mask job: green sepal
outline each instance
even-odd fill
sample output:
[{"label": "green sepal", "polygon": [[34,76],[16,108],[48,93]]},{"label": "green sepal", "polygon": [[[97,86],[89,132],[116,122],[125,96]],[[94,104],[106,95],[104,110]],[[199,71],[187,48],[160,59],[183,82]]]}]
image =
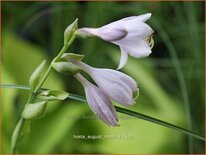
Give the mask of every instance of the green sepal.
[{"label": "green sepal", "polygon": [[35,89],[38,84],[40,80],[40,77],[46,65],[46,60],[44,60],[36,69],[32,74],[29,80],[29,84],[32,91]]},{"label": "green sepal", "polygon": [[36,96],[37,98],[42,100],[49,101],[63,100],[67,98],[69,94],[70,93],[68,93],[64,91],[56,90],[44,90]]},{"label": "green sepal", "polygon": [[56,62],[52,63],[52,67],[58,72],[66,74],[73,75],[77,74],[81,69],[81,68],[74,64],[70,62],[66,62],[62,61],[60,62]]},{"label": "green sepal", "polygon": [[65,29],[64,36],[64,45],[66,45],[70,39],[74,34],[74,33],[78,28],[78,17],[76,20]]},{"label": "green sepal", "polygon": [[61,58],[65,60],[70,62],[70,61],[74,60],[81,61],[84,57],[84,55],[77,54],[73,53],[64,53]]},{"label": "green sepal", "polygon": [[26,104],[26,105],[22,114],[22,117],[25,119],[35,119],[40,118],[44,116],[46,110],[47,102],[45,101],[40,101],[42,102],[30,103]]}]

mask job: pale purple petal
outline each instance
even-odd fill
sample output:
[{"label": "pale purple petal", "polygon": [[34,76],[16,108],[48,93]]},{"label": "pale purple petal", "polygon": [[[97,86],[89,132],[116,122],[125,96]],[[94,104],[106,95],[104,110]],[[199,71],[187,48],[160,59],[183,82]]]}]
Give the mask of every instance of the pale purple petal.
[{"label": "pale purple petal", "polygon": [[82,35],[81,36],[85,37],[90,36],[96,36],[104,40],[109,42],[122,39],[123,38],[127,35],[127,32],[123,25],[115,26],[117,25],[110,24],[110,27],[109,25],[101,27],[102,28],[84,28],[78,29],[78,33]]},{"label": "pale purple petal", "polygon": [[123,40],[124,39],[117,41],[115,41],[115,44],[119,45],[120,47],[124,49],[124,51],[128,53],[132,56],[137,58],[141,58],[146,57],[152,53],[150,52],[152,52],[150,47],[146,41],[145,40],[131,39],[126,38]]},{"label": "pale purple petal", "polygon": [[[118,71],[107,69],[94,69],[91,74],[92,77],[95,82],[96,82],[100,89],[102,89],[104,93],[111,97],[112,99],[121,104],[125,106],[131,105],[135,103],[134,99],[133,98],[133,87],[134,89],[133,85],[131,90],[131,83],[130,79],[125,83],[125,81],[120,78],[118,74]],[[129,86],[127,82],[129,82],[130,83]]]},{"label": "pale purple petal", "polygon": [[128,34],[126,37],[129,38],[133,38],[133,37],[141,39],[143,39],[148,36],[150,36],[153,32],[154,34],[154,32],[149,25],[142,22],[135,21],[132,21],[128,22],[124,22],[122,23],[126,30],[127,30]]},{"label": "pale purple petal", "polygon": [[99,29],[98,28],[98,32],[97,36],[98,36],[104,40],[107,41],[112,41],[119,40],[123,38],[127,35],[127,33],[126,28],[125,30],[123,26],[122,28],[122,26],[118,28],[119,27],[117,27],[113,29],[111,27],[107,26],[108,27],[103,27]]},{"label": "pale purple petal", "polygon": [[118,70],[122,68],[126,63],[128,58],[128,54],[124,49],[123,47],[120,47],[121,51],[121,56],[118,68],[116,69]]},{"label": "pale purple petal", "polygon": [[118,125],[117,121],[116,112],[111,102],[107,96],[97,87],[93,85],[92,87],[86,87],[85,90],[86,98],[90,107],[95,114],[106,123],[113,126],[117,126]]},{"label": "pale purple petal", "polygon": [[134,102],[132,95],[132,92],[129,90],[123,85],[120,82],[116,81],[110,81],[113,83],[108,83],[108,81],[104,79],[99,79],[98,81],[94,79],[96,83],[97,83],[98,87],[102,89],[103,92],[109,96],[114,100],[120,104],[125,105],[123,106],[128,106],[134,104],[135,100]]},{"label": "pale purple petal", "polygon": [[122,21],[134,20],[139,21],[146,22],[149,18],[150,20],[150,18],[152,14],[150,13],[145,13],[147,14],[143,14],[138,16],[134,16],[123,18]]},{"label": "pale purple petal", "polygon": [[138,86],[136,81],[134,79],[127,75],[121,72],[115,70],[107,69],[107,72],[111,72],[112,74],[116,74],[116,76],[118,76],[122,82],[126,83],[130,88],[131,89],[134,91],[137,91],[138,90]]},{"label": "pale purple petal", "polygon": [[85,90],[86,98],[90,107],[95,114],[107,124],[110,125],[114,126],[118,126],[117,119],[117,117],[115,109],[112,104],[108,96],[100,89],[96,86],[91,83],[85,79],[82,75],[78,73],[75,76],[82,84],[83,85]]},{"label": "pale purple petal", "polygon": [[143,21],[141,22],[145,22],[151,18],[152,14],[150,13],[147,13],[137,16],[138,20]]}]

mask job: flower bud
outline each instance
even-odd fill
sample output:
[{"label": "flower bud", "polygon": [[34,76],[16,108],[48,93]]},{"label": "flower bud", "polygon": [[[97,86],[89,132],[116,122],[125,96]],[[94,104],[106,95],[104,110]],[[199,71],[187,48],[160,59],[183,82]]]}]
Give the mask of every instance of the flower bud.
[{"label": "flower bud", "polygon": [[71,75],[75,75],[77,73],[81,70],[81,68],[77,66],[70,62],[66,62],[62,61],[60,62],[56,62],[52,63],[52,67],[58,72]]},{"label": "flower bud", "polygon": [[30,86],[32,91],[35,89],[39,82],[40,78],[41,75],[46,65],[46,60],[44,60],[36,69],[32,74],[30,78],[29,83]]},{"label": "flower bud", "polygon": [[34,119],[42,117],[45,113],[46,108],[47,104],[46,100],[45,102],[44,100],[43,102],[31,103],[26,104],[25,108],[22,114],[22,117],[25,119]]},{"label": "flower bud", "polygon": [[66,45],[74,33],[78,28],[78,19],[77,19],[65,29],[64,36],[64,45]]},{"label": "flower bud", "polygon": [[64,53],[61,58],[69,62],[71,62],[73,60],[81,61],[84,57],[84,55],[77,54],[73,53]]},{"label": "flower bud", "polygon": [[69,94],[70,93],[68,93],[64,91],[56,90],[44,90],[36,96],[37,98],[42,100],[49,101],[63,100],[67,98]]}]

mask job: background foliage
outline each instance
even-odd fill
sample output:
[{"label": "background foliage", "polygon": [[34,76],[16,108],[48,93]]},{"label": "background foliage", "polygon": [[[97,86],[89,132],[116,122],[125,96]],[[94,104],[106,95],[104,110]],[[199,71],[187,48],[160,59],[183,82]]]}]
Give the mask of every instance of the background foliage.
[{"label": "background foliage", "polygon": [[[129,57],[129,61],[122,71],[130,75],[139,83],[140,91],[140,95],[136,105],[129,108],[189,129],[204,134],[204,56],[204,25],[204,2],[2,2],[2,84],[9,84],[28,85],[29,76],[42,60],[46,58],[49,63],[59,51],[63,44],[63,33],[66,27],[77,18],[79,18],[79,27],[98,27],[119,19],[129,16],[142,14],[150,11],[154,15],[148,22],[155,31],[154,37],[155,43],[152,54],[148,58],[140,59],[136,59]],[[120,119],[120,127],[109,127],[98,120],[94,119],[72,119],[71,116],[92,116],[92,113],[87,104],[72,100],[62,102],[54,102],[50,103],[45,117],[41,119],[32,121],[31,126],[31,130],[23,140],[19,149],[19,153],[190,153],[204,153],[204,143],[195,139],[189,142],[188,137],[178,132],[138,119]],[[116,69],[120,55],[118,47],[96,38],[92,38],[87,40],[80,39],[76,40],[69,51],[87,55],[84,61],[95,67],[106,67]],[[28,95],[28,91],[9,89],[2,89],[2,153],[9,153],[10,140],[12,132],[20,116]],[[44,86],[48,88],[52,88],[64,90],[75,94],[84,95],[82,86],[72,77],[64,75],[59,75],[54,70]],[[110,139],[80,139],[74,138],[74,135],[95,135],[130,136],[130,139],[124,138],[120,139],[116,138]]]}]

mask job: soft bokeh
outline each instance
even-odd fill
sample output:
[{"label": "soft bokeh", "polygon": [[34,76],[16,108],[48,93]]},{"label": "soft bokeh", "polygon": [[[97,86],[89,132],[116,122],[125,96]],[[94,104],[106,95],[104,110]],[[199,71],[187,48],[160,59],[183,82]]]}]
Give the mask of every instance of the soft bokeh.
[{"label": "soft bokeh", "polygon": [[[147,58],[137,59],[130,57],[125,67],[121,70],[134,78],[139,83],[140,91],[140,96],[137,100],[137,104],[128,108],[177,125],[194,131],[204,135],[204,42],[204,36],[205,32],[204,27],[204,2],[2,2],[2,84],[7,84],[28,85],[29,78],[34,69],[45,58],[49,63],[60,50],[63,44],[63,33],[66,27],[70,24],[77,18],[79,18],[79,27],[99,27],[119,19],[130,16],[151,12],[152,16],[148,23],[154,30],[154,39],[155,43],[152,54]],[[18,153],[115,153],[200,153],[204,153],[204,143],[194,138],[190,139],[185,135],[177,131],[154,124],[140,119],[136,119],[120,114],[120,127],[109,127],[99,120],[95,119],[88,105],[74,100],[69,100],[62,102],[51,102],[48,107],[46,117],[32,121],[30,131],[24,138],[19,146]],[[111,68],[115,69],[118,65],[120,54],[118,47],[109,43],[96,38],[91,38],[86,40],[78,38],[68,51],[85,55],[85,62],[95,67],[103,68]],[[2,153],[9,153],[11,135],[20,117],[29,92],[25,90],[9,89],[4,88],[2,91]],[[52,70],[52,73],[43,87],[64,90],[74,94],[84,95],[83,87],[73,77],[59,74]],[[103,137],[105,138],[89,139],[84,139],[81,137],[89,135]]]}]

